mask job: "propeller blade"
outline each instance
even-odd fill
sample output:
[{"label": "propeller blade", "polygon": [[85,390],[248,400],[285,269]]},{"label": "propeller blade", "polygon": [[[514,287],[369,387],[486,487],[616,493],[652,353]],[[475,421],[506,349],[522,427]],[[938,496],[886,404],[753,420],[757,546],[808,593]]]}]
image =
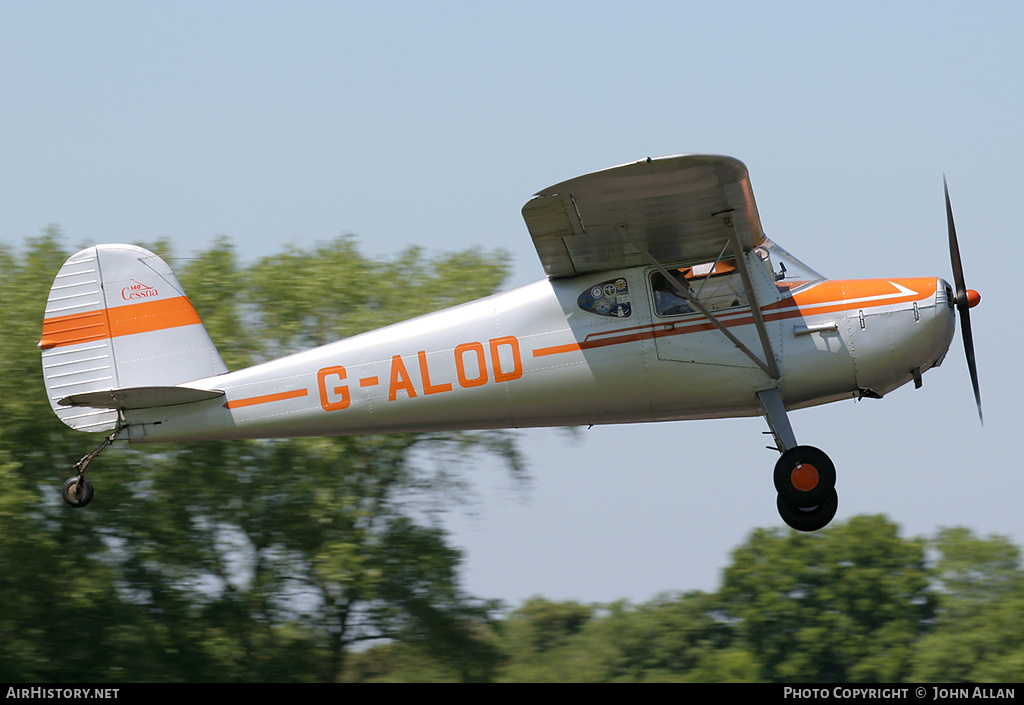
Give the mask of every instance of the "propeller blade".
[{"label": "propeller blade", "polygon": [[972,333],[970,322],[969,310],[965,304],[962,309],[957,305],[961,315],[962,333],[966,356],[979,416],[980,423],[984,424],[980,391],[977,368],[975,358]]},{"label": "propeller blade", "polygon": [[948,230],[950,258],[953,270],[954,282],[956,289],[956,300],[959,307],[960,301],[966,301],[966,289],[959,249],[956,234],[954,221],[946,179],[943,175],[944,190]]},{"label": "propeller blade", "polygon": [[970,306],[964,277],[947,183],[944,175],[943,179],[948,230],[950,257],[956,290],[955,302],[961,321],[962,334],[967,362],[979,415],[979,419],[983,426],[983,416],[979,382],[969,312]]}]

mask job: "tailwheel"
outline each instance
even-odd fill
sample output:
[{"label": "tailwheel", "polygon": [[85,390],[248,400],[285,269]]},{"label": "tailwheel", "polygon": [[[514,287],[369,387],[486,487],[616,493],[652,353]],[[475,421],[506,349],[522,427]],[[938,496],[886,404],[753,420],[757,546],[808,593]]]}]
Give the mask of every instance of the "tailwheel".
[{"label": "tailwheel", "polygon": [[92,484],[84,475],[77,475],[67,479],[62,486],[62,498],[67,505],[76,508],[84,507],[92,500],[94,492]]},{"label": "tailwheel", "polygon": [[63,484],[61,493],[64,501],[69,507],[80,508],[85,506],[91,502],[94,492],[92,484],[85,476],[85,472],[89,464],[109,445],[114,442],[119,432],[115,430],[94,450],[79,460],[74,467],[78,474],[67,479]]},{"label": "tailwheel", "polygon": [[787,503],[780,493],[777,500],[777,506],[781,517],[785,523],[794,529],[806,532],[816,531],[827,525],[835,516],[838,506],[838,499],[836,491],[833,487],[826,494],[820,504],[812,507],[800,508]]},{"label": "tailwheel", "polygon": [[823,504],[829,492],[835,488],[836,476],[834,464],[824,452],[812,446],[795,446],[784,452],[777,462],[774,471],[774,484],[781,499],[787,504],[797,508],[809,508]]}]

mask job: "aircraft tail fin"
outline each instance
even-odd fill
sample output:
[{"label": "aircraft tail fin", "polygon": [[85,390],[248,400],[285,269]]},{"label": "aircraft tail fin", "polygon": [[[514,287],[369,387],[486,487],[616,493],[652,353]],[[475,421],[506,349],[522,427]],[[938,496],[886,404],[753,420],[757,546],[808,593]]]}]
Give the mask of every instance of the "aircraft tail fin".
[{"label": "aircraft tail fin", "polygon": [[120,408],[131,408],[118,399],[150,399],[153,406],[194,401],[201,396],[198,391],[175,386],[228,371],[171,268],[158,256],[140,247],[119,244],[92,246],[71,256],[58,272],[46,304],[40,348],[42,352],[43,374],[47,394],[56,415],[72,429],[94,432],[108,432],[118,427]]}]

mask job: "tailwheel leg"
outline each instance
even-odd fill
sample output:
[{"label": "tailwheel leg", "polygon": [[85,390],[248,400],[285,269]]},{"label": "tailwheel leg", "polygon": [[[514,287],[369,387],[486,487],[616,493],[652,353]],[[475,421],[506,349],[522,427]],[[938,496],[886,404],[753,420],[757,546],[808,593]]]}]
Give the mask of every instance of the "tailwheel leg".
[{"label": "tailwheel leg", "polygon": [[85,471],[92,460],[96,457],[109,445],[114,441],[119,432],[115,431],[105,438],[103,442],[94,450],[82,458],[73,466],[78,474],[69,478],[64,482],[61,493],[64,501],[68,506],[75,508],[83,507],[90,503],[94,494],[92,483],[85,476]]}]

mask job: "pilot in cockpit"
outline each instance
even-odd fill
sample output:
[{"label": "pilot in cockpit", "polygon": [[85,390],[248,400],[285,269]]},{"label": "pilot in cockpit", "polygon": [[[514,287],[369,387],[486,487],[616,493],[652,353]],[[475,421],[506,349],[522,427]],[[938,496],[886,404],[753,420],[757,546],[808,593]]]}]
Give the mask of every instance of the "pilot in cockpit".
[{"label": "pilot in cockpit", "polygon": [[[656,314],[660,316],[678,315],[693,312],[694,310],[690,303],[678,290],[673,284],[668,281],[662,273],[656,271],[652,276],[652,286],[654,295]],[[683,271],[676,270],[671,272],[677,283],[691,293],[692,291]]]}]

